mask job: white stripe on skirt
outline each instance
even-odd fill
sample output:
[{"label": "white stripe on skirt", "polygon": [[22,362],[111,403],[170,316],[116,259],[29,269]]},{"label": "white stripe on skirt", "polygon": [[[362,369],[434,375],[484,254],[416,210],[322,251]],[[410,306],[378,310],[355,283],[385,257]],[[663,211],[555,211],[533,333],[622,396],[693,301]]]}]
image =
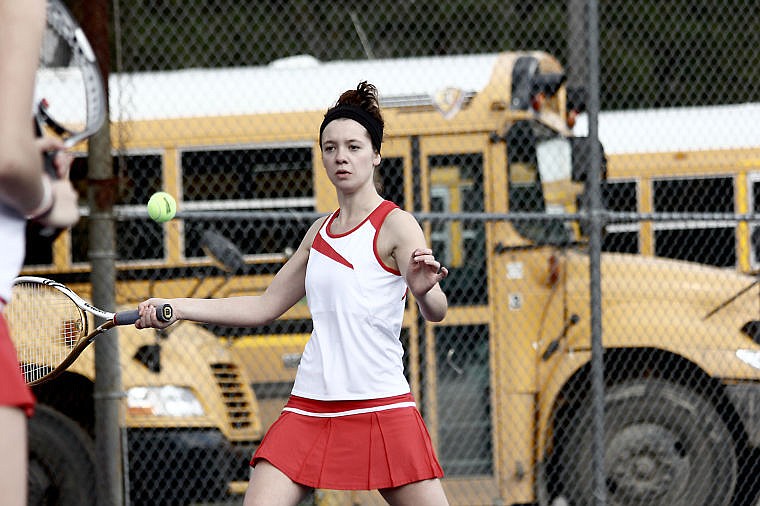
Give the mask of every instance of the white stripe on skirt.
[{"label": "white stripe on skirt", "polygon": [[400,402],[397,403],[372,407],[349,410],[337,412],[329,412],[325,413],[313,412],[291,407],[284,407],[282,411],[288,411],[305,416],[320,417],[337,417],[368,413],[408,407],[416,407],[416,402]]}]

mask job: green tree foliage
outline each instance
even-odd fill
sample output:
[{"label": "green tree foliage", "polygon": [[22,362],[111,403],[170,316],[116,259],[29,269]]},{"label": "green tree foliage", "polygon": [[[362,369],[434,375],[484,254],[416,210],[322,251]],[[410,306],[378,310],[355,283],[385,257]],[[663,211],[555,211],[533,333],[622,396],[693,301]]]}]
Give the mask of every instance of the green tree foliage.
[{"label": "green tree foliage", "polygon": [[[122,71],[258,65],[295,54],[309,54],[321,60],[399,57],[421,55],[473,53],[528,49],[546,50],[566,62],[568,39],[567,0],[532,2],[473,0],[362,0],[350,1],[278,0],[119,0],[115,30],[120,36],[120,63]],[[599,2],[602,108],[610,109],[746,102],[757,99],[760,76],[760,10],[754,0],[603,0]]]}]

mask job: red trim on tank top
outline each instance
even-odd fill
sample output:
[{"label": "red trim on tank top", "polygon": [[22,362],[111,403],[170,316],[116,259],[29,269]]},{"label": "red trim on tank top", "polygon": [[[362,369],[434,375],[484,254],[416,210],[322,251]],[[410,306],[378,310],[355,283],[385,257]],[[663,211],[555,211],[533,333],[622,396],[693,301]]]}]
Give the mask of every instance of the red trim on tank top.
[{"label": "red trim on tank top", "polygon": [[374,210],[357,225],[351,229],[345,232],[338,234],[333,233],[329,230],[334,220],[338,217],[340,213],[340,208],[333,213],[327,221],[325,227],[325,231],[328,236],[332,238],[340,238],[346,236],[350,234],[362,226],[366,222],[367,222],[375,211]]},{"label": "red trim on tank top", "polygon": [[354,268],[352,264],[330,246],[319,233],[317,233],[312,244],[313,249],[333,260],[352,269]]},{"label": "red trim on tank top", "polygon": [[401,275],[400,270],[391,268],[383,262],[377,248],[377,241],[380,229],[385,220],[390,212],[399,207],[392,202],[385,199],[370,216],[371,222],[375,229],[375,232],[373,240],[373,250],[377,261],[383,269],[395,275]]},{"label": "red trim on tank top", "polygon": [[[330,232],[330,227],[339,214],[341,209],[336,210],[326,221],[323,228],[328,237],[333,238],[339,238],[347,236],[359,228],[369,220],[375,229],[373,241],[373,251],[376,259],[381,267],[385,270],[395,275],[401,275],[400,270],[391,268],[383,262],[377,249],[377,238],[381,227],[390,212],[399,207],[396,204],[387,200],[383,200],[369,215],[358,224],[350,230],[343,233],[335,234]],[[336,261],[353,269],[353,265],[344,258],[331,247],[318,232],[312,244],[312,248],[319,252]]]}]

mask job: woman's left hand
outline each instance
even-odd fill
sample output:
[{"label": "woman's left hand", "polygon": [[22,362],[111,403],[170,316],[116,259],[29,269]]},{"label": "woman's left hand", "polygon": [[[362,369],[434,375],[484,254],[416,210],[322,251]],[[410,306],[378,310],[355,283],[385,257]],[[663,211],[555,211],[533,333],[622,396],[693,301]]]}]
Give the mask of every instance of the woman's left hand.
[{"label": "woman's left hand", "polygon": [[448,273],[448,269],[442,265],[434,256],[432,250],[428,248],[418,248],[413,251],[406,274],[407,285],[414,296],[418,297],[423,295],[430,291],[436,284],[447,277]]}]

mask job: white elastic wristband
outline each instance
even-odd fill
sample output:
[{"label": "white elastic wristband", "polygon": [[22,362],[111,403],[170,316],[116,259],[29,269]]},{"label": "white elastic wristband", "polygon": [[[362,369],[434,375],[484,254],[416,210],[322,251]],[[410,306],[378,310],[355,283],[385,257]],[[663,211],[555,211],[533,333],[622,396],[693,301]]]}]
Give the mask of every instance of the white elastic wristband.
[{"label": "white elastic wristband", "polygon": [[50,178],[44,175],[42,179],[43,187],[43,196],[38,206],[32,211],[25,215],[27,220],[35,220],[44,216],[50,212],[54,204],[54,199],[52,185]]}]

